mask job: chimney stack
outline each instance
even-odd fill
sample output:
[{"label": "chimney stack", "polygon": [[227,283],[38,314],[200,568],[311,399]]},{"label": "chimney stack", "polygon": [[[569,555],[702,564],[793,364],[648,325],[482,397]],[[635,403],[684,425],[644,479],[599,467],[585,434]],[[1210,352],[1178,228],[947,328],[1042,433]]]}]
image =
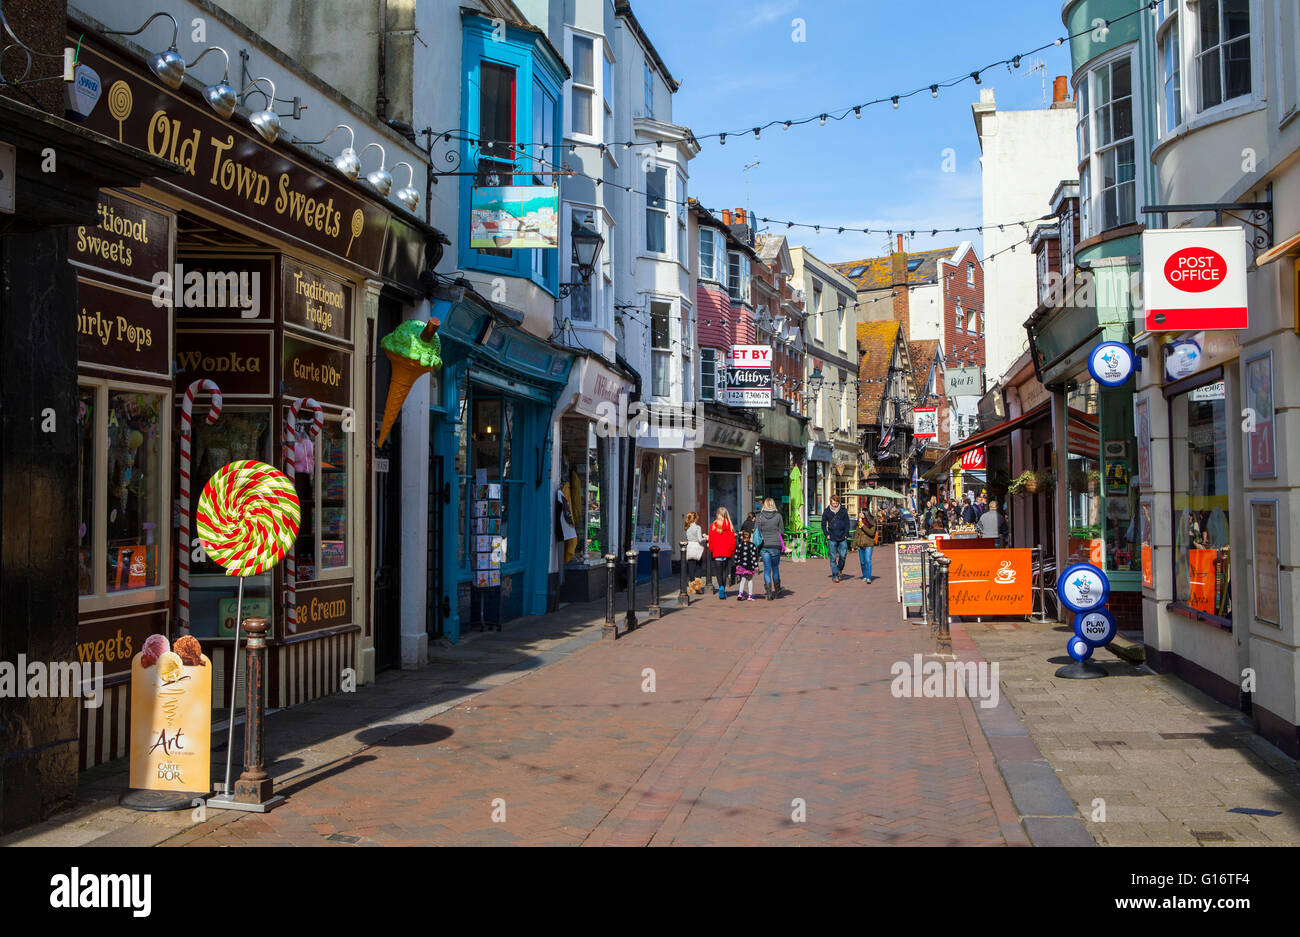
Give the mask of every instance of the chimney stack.
[{"label": "chimney stack", "polygon": [[734,217],[737,224],[742,225],[746,224],[746,211],[742,208],[736,208],[734,211]]},{"label": "chimney stack", "polygon": [[1058,76],[1054,79],[1053,88],[1053,97],[1052,108],[1055,109],[1074,106],[1069,96],[1068,79],[1066,76]]},{"label": "chimney stack", "polygon": [[724,209],[722,212],[722,219],[725,225],[729,227],[733,224],[733,219],[731,209]]},{"label": "chimney stack", "polygon": [[908,287],[908,256],[903,250],[903,234],[896,234],[897,249],[891,256],[891,281],[893,318],[902,324],[904,340],[911,340],[910,327],[910,291]]}]

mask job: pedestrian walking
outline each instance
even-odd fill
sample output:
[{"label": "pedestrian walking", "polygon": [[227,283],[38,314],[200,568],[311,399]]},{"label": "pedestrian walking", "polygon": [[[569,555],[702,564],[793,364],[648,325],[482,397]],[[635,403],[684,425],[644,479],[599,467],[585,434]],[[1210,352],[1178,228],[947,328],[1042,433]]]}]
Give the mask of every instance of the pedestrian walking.
[{"label": "pedestrian walking", "polygon": [[863,581],[872,582],[872,554],[879,537],[879,526],[873,522],[869,512],[864,510],[859,513],[857,527],[854,533],[853,544],[858,553]]},{"label": "pedestrian walking", "polygon": [[977,521],[979,516],[978,512],[971,502],[970,496],[968,494],[963,500],[961,512],[961,520],[963,524],[972,525]]},{"label": "pedestrian walking", "polygon": [[848,511],[841,503],[838,496],[832,495],[829,505],[823,513],[822,518],[823,529],[828,542],[828,554],[831,571],[831,578],[838,583],[841,577],[847,553],[847,541],[850,530],[850,521]]},{"label": "pedestrian walking", "polygon": [[739,580],[738,601],[753,601],[753,575],[758,570],[761,561],[759,548],[754,544],[752,531],[742,528],[735,554],[735,572]]},{"label": "pedestrian walking", "polygon": [[748,531],[752,533],[756,530],[756,512],[750,511],[741,526],[741,532]]},{"label": "pedestrian walking", "polygon": [[686,546],[686,579],[688,583],[698,578],[701,562],[703,558],[703,533],[698,521],[698,516],[696,512],[688,512],[684,518]]},{"label": "pedestrian walking", "polygon": [[721,600],[726,598],[725,591],[731,569],[732,560],[736,547],[736,535],[728,511],[721,507],[716,511],[715,520],[709,529],[708,536],[709,549],[714,561],[719,584],[718,596]]},{"label": "pedestrian walking", "polygon": [[980,518],[978,522],[981,537],[996,539],[996,547],[1002,547],[1006,541],[1007,533],[1007,523],[998,510],[998,505],[996,501],[989,501],[988,509]]},{"label": "pedestrian walking", "polygon": [[774,499],[768,496],[763,502],[761,511],[756,520],[756,526],[762,541],[760,553],[763,561],[765,592],[768,601],[773,600],[781,595],[780,569],[779,564],[781,556],[784,551],[783,523],[781,514],[777,511]]}]

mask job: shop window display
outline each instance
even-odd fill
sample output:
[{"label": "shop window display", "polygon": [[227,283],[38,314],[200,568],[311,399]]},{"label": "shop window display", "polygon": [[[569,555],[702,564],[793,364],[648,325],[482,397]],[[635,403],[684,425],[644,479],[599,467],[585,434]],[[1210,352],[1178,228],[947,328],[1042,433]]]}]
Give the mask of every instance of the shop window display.
[{"label": "shop window display", "polygon": [[[474,398],[470,403],[472,416],[467,444],[469,448],[468,473],[462,480],[466,501],[466,521],[461,527],[460,537],[463,541],[484,536],[501,537],[501,543],[491,551],[496,554],[496,565],[519,560],[518,505],[522,496],[522,479],[516,477],[512,443],[516,405],[508,399]],[[463,563],[475,554],[466,544]]]},{"label": "shop window display", "polygon": [[327,419],[318,438],[312,441],[306,427],[309,421],[300,422],[298,437],[292,448],[295,487],[299,498],[301,514],[299,533],[294,549],[298,584],[319,579],[322,572],[347,567],[349,563],[347,548],[348,459],[348,436],[339,420]]},{"label": "shop window display", "polygon": [[1171,399],[1173,462],[1173,494],[1175,599],[1193,609],[1230,620],[1232,610],[1230,572],[1229,482],[1227,436],[1228,416],[1222,382],[1195,389],[1186,394]]},{"label": "shop window display", "polygon": [[161,500],[163,465],[160,440],[162,395],[110,390],[108,397],[107,424],[108,501],[107,506],[107,589],[109,593],[158,585]]},{"label": "shop window display", "polygon": [[587,421],[566,421],[563,426],[562,473],[565,493],[570,504],[577,533],[572,549],[566,543],[565,562],[599,563],[603,561],[605,539],[605,514],[604,479],[599,451],[599,440],[594,433],[594,425]]},{"label": "shop window display", "polygon": [[95,518],[97,513],[95,475],[95,439],[97,415],[97,393],[95,388],[82,386],[79,390],[78,421],[78,455],[79,519],[78,542],[78,583],[79,595],[89,595],[94,593],[94,569],[92,564],[96,527]]},{"label": "shop window display", "polygon": [[636,498],[633,507],[633,540],[644,543],[663,542],[667,534],[667,498],[666,457],[651,453],[642,453],[634,479]]},{"label": "shop window display", "polygon": [[[192,442],[191,531],[195,530],[193,515],[201,492],[213,474],[224,465],[234,461],[252,459],[278,465],[281,460],[272,458],[271,408],[267,407],[244,409],[228,406],[214,425],[196,417],[192,424]],[[236,583],[202,549],[191,552],[191,632],[198,637],[233,637],[237,595]],[[274,617],[271,599],[271,576],[269,572],[245,578],[244,616]]]}]

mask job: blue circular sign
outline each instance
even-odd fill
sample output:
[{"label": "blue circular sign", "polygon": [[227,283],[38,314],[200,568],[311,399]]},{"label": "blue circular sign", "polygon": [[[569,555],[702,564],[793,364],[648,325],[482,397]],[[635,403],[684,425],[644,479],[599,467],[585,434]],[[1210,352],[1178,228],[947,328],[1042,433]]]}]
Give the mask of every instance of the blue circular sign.
[{"label": "blue circular sign", "polygon": [[1133,351],[1128,345],[1114,341],[1105,341],[1093,348],[1088,357],[1088,367],[1090,375],[1100,384],[1107,387],[1116,387],[1125,383],[1133,373],[1135,361]]},{"label": "blue circular sign", "polygon": [[1107,609],[1099,608],[1089,612],[1077,614],[1074,621],[1074,632],[1076,636],[1094,647],[1101,647],[1112,642],[1117,632],[1117,624],[1113,615]]},{"label": "blue circular sign", "polygon": [[1081,662],[1091,658],[1093,651],[1093,646],[1086,641],[1076,636],[1072,636],[1068,642],[1067,649],[1070,656],[1075,660]]},{"label": "blue circular sign", "polygon": [[1104,573],[1094,565],[1086,563],[1078,563],[1067,567],[1058,577],[1056,591],[1061,603],[1070,610],[1077,613],[1087,613],[1104,606],[1109,594],[1110,584]]},{"label": "blue circular sign", "polygon": [[1200,345],[1192,339],[1180,339],[1169,344],[1166,350],[1165,369],[1167,378],[1171,380],[1179,380],[1196,372],[1200,367],[1202,360],[1202,350]]}]

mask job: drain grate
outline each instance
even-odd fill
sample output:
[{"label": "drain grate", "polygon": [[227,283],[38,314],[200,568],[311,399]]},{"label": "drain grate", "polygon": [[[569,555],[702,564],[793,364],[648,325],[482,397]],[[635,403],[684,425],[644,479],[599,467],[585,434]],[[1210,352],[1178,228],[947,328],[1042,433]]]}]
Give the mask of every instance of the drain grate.
[{"label": "drain grate", "polygon": [[1221,831],[1204,831],[1190,830],[1191,834],[1200,842],[1232,842],[1233,840],[1229,835]]},{"label": "drain grate", "polygon": [[1126,742],[1122,740],[1094,740],[1094,744],[1098,746],[1126,746]]},{"label": "drain grate", "polygon": [[1169,733],[1163,732],[1158,735],[1165,740],[1182,740],[1199,739],[1205,737],[1206,733],[1186,732],[1171,732]]},{"label": "drain grate", "polygon": [[353,844],[360,842],[361,837],[346,834],[334,833],[325,838],[330,842]]}]

